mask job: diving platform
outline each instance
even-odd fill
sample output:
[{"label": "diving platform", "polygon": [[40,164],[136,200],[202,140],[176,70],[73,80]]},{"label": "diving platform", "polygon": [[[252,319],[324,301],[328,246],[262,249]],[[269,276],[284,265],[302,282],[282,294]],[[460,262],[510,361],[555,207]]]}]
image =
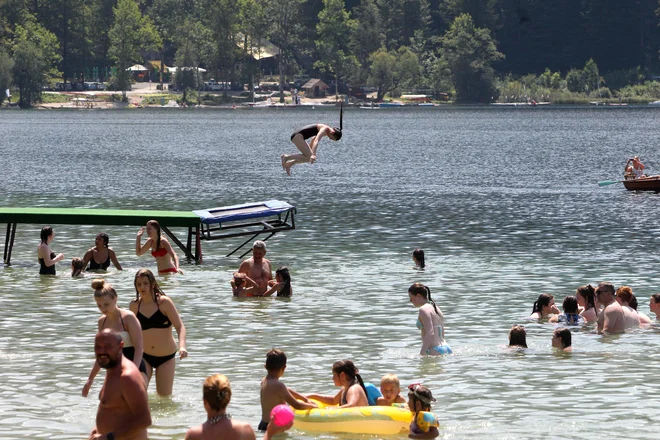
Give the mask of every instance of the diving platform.
[{"label": "diving platform", "polygon": [[[12,208],[0,207],[0,223],[7,223],[7,228],[3,258],[4,264],[9,265],[18,223],[49,225],[57,224],[76,225],[108,225],[145,226],[149,220],[157,220],[161,228],[184,253],[188,259],[199,263],[202,259],[201,240],[219,240],[242,236],[251,236],[247,240],[230,252],[227,256],[233,255],[255,238],[263,234],[267,235],[263,240],[267,240],[278,232],[295,229],[295,218],[296,208],[286,202],[275,200],[215,208],[206,210],[184,211],[132,210],[71,208]],[[185,244],[169,229],[174,228],[187,228],[187,238]],[[249,250],[239,257],[245,256]]]}]

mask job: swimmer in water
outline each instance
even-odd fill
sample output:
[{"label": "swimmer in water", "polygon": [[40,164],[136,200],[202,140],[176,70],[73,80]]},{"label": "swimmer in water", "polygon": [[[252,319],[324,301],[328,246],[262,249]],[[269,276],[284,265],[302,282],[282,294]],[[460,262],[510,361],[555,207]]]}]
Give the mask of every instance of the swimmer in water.
[{"label": "swimmer in water", "polygon": [[136,255],[140,256],[151,250],[151,254],[156,260],[159,275],[175,273],[184,273],[179,268],[179,258],[166,238],[161,236],[161,228],[157,220],[151,220],[147,222],[146,229],[148,238],[143,246],[140,241],[145,230],[143,226],[138,232],[136,238]]}]

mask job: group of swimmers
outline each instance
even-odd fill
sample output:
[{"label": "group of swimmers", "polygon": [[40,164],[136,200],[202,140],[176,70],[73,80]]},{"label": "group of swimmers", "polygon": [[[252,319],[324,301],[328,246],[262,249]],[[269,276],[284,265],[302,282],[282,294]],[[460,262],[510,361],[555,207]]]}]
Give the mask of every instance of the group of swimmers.
[{"label": "group of swimmers", "polygon": [[[552,336],[552,346],[559,351],[566,352],[572,351],[572,335],[569,327],[580,326],[591,323],[595,323],[598,334],[618,334],[630,329],[647,326],[653,322],[649,316],[638,310],[638,302],[630,286],[621,286],[617,290],[611,282],[602,282],[595,288],[591,285],[580,286],[576,291],[575,295],[566,296],[562,303],[563,313],[557,309],[553,295],[545,293],[540,295],[534,303],[529,319],[552,323],[564,324],[563,326],[555,329]],[[527,348],[526,331],[522,325],[514,325],[509,332],[509,346]],[[650,309],[660,321],[660,294],[653,294],[650,299]]]}]

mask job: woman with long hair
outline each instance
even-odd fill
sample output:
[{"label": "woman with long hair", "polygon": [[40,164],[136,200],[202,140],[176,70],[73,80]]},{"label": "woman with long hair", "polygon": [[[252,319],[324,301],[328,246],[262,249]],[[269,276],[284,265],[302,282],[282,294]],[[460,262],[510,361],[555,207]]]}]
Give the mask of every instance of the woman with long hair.
[{"label": "woman with long hair", "polygon": [[340,361],[335,362],[332,367],[333,379],[335,386],[342,387],[336,395],[330,395],[312,394],[305,396],[309,399],[314,399],[328,405],[339,405],[340,408],[363,406],[368,406],[367,390],[357,368],[351,360],[344,359]]},{"label": "woman with long hair", "polygon": [[420,248],[418,248],[414,250],[412,254],[412,258],[414,262],[417,269],[424,269],[425,267],[425,256],[424,251]]},{"label": "woman with long hair", "polygon": [[138,232],[136,238],[136,255],[140,256],[151,250],[151,254],[156,260],[159,275],[174,273],[183,273],[179,268],[179,260],[177,255],[168,241],[161,233],[161,228],[157,220],[151,220],[147,222],[146,229],[148,238],[143,246],[140,241],[145,230],[143,226]]},{"label": "woman with long hair", "polygon": [[[83,258],[85,269],[87,271],[92,271],[107,270],[111,262],[117,270],[123,270],[117,259],[116,255],[113,249],[108,246],[109,242],[109,238],[107,234],[102,232],[95,237],[95,246],[89,249],[86,253]],[[86,266],[89,262],[89,267]]]},{"label": "woman with long hair", "polygon": [[56,254],[51,250],[50,245],[54,238],[55,234],[51,226],[46,226],[42,228],[40,235],[41,241],[38,247],[38,259],[40,266],[39,275],[56,275],[55,263],[56,263],[64,259],[64,253]]},{"label": "woman with long hair", "polygon": [[275,271],[276,275],[275,280],[272,280],[268,283],[270,287],[264,294],[264,296],[269,296],[276,292],[278,297],[292,297],[291,278],[290,273],[288,267],[284,266],[285,267],[280,267]]},{"label": "woman with long hair", "polygon": [[421,355],[428,355],[435,356],[449,354],[453,353],[451,349],[444,339],[444,316],[442,312],[431,297],[431,292],[429,288],[421,283],[418,282],[411,285],[408,291],[410,301],[415,307],[419,308],[418,318],[416,324],[417,328],[421,330],[422,342]]},{"label": "woman with long hair", "polygon": [[596,302],[595,288],[589,284],[578,287],[576,294],[578,305],[580,309],[580,314],[587,323],[596,322],[598,318],[599,311]]},{"label": "woman with long hair", "polygon": [[[123,356],[132,361],[137,365],[143,376],[145,387],[147,383],[146,366],[143,359],[143,345],[142,330],[139,322],[133,312],[119,308],[117,305],[118,298],[115,289],[103,279],[94,279],[91,285],[94,290],[94,298],[98,307],[102,314],[97,323],[98,331],[105,329],[110,329],[117,332],[121,337],[124,344],[122,350]],[[87,397],[90,388],[101,367],[95,362],[91,372],[82,392],[83,397]]]},{"label": "woman with long hair", "polygon": [[162,292],[152,272],[146,269],[141,269],[136,273],[134,284],[136,291],[136,299],[130,303],[130,309],[136,316],[141,325],[144,344],[144,352],[143,357],[146,363],[148,381],[152,377],[154,368],[156,372],[156,388],[159,395],[166,396],[171,395],[172,391],[176,365],[175,360],[177,346],[172,333],[172,326],[176,329],[178,335],[180,360],[188,356],[186,348],[186,329],[172,300]]},{"label": "woman with long hair", "polygon": [[529,317],[529,319],[541,320],[549,318],[553,314],[559,314],[559,311],[555,304],[555,300],[553,295],[544,293],[540,295],[534,303],[532,313]]}]

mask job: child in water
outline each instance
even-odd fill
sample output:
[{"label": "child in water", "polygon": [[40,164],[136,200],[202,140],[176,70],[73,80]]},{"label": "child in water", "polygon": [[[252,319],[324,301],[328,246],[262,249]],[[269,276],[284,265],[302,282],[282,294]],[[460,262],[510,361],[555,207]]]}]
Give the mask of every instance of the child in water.
[{"label": "child in water", "polygon": [[414,414],[410,426],[409,438],[420,439],[431,439],[439,436],[439,432],[436,426],[431,425],[425,426],[420,426],[419,420],[425,420],[424,417],[420,418],[420,411],[431,412],[431,402],[437,401],[433,397],[430,390],[420,384],[413,384],[408,387],[409,390],[408,399],[409,410]]},{"label": "child in water", "polygon": [[390,406],[395,403],[406,403],[405,399],[400,394],[400,383],[398,377],[393,374],[387,374],[382,377],[381,382],[380,389],[382,396],[376,400],[376,405],[381,406]]},{"label": "child in water", "polygon": [[271,411],[276,406],[280,404],[287,403],[297,410],[316,408],[316,404],[310,401],[302,395],[285,386],[279,379],[283,376],[286,366],[287,359],[286,355],[283,351],[276,349],[272,349],[267,353],[265,367],[268,373],[261,383],[261,395],[262,417],[258,429],[265,432],[269,424]]},{"label": "child in water", "polygon": [[412,258],[415,264],[415,268],[423,270],[425,267],[425,259],[424,252],[422,249],[418,248],[413,251]]},{"label": "child in water", "polygon": [[269,296],[276,292],[278,297],[292,297],[291,279],[288,267],[284,266],[277,269],[276,274],[275,280],[270,280],[268,284],[270,288],[264,293],[264,296]]},{"label": "child in water", "polygon": [[256,291],[257,283],[251,279],[245,274],[240,272],[234,272],[232,281],[230,283],[232,288],[233,296],[238,297],[247,297],[258,296],[253,293]]},{"label": "child in water", "polygon": [[84,267],[84,263],[83,259],[79,258],[74,258],[72,259],[71,268],[71,277],[80,277],[84,276],[83,271]]}]

